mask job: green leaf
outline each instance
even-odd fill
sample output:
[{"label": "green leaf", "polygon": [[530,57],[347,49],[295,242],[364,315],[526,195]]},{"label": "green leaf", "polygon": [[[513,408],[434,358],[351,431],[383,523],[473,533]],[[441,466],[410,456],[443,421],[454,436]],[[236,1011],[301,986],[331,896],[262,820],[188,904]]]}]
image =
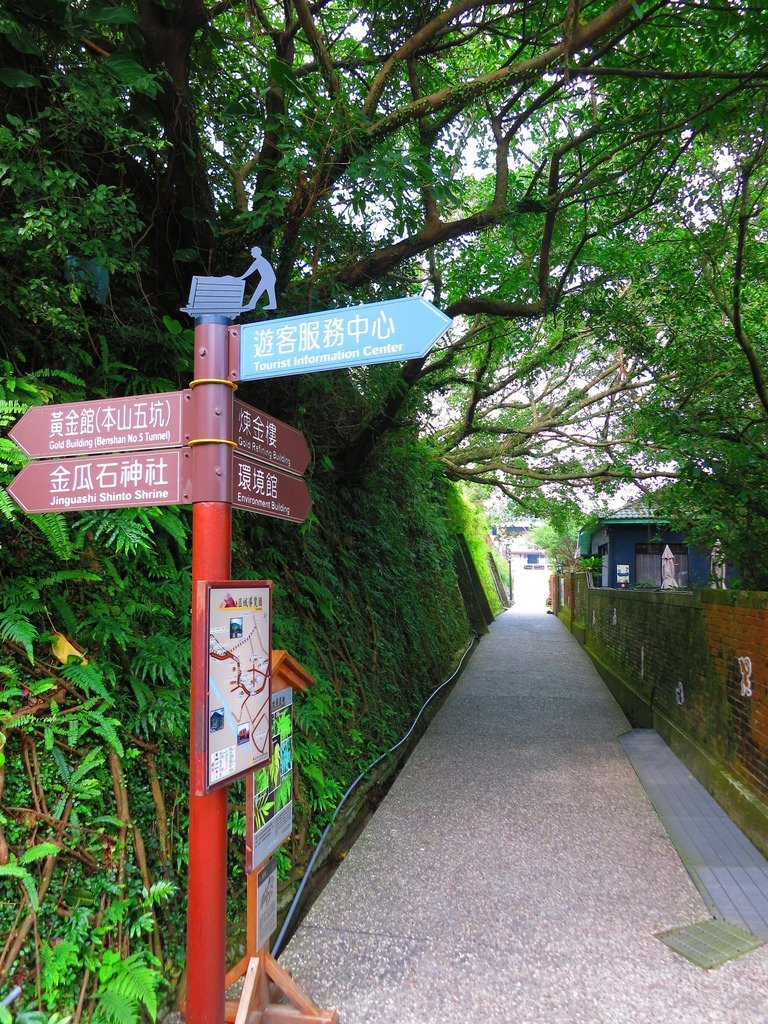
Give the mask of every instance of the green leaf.
[{"label": "green leaf", "polygon": [[94,727],[94,730],[103,737],[119,756],[124,756],[124,748],[115,728],[116,720],[104,718],[98,721]]},{"label": "green leaf", "polygon": [[0,877],[6,876],[16,878],[23,886],[28,896],[31,906],[36,913],[39,908],[39,902],[35,882],[32,876],[26,869],[15,864],[10,863],[5,865],[0,865]]},{"label": "green leaf", "polygon": [[173,258],[178,262],[193,262],[199,258],[196,249],[186,248],[174,251]]},{"label": "green leaf", "polygon": [[30,514],[30,519],[44,535],[54,553],[61,559],[70,559],[74,553],[68,527],[64,516],[55,513]]},{"label": "green leaf", "polygon": [[221,32],[209,21],[206,30],[206,38],[211,42],[213,46],[219,49],[224,50],[228,48],[230,43],[226,36]]},{"label": "green leaf", "polygon": [[97,1012],[94,1019],[117,1024],[135,1024],[141,1006],[145,1009],[151,1020],[155,1020],[157,1009],[156,989],[160,981],[160,973],[145,964],[142,953],[136,953],[122,960],[108,949],[104,954],[99,972],[99,985]]},{"label": "green leaf", "polygon": [[34,664],[33,642],[38,638],[38,630],[29,620],[18,611],[12,609],[0,615],[0,638],[14,642],[23,647],[30,662]]},{"label": "green leaf", "polygon": [[28,54],[39,55],[41,51],[37,43],[30,33],[25,29],[16,21],[10,17],[6,16],[0,16],[0,34],[5,35],[12,47],[19,52]]},{"label": "green leaf", "polygon": [[51,752],[53,759],[57,766],[59,774],[64,782],[68,783],[71,777],[72,772],[60,748],[54,746]]},{"label": "green leaf", "polygon": [[94,23],[113,24],[113,25],[126,24],[138,24],[139,20],[139,16],[137,12],[126,7],[114,7],[98,6],[96,7],[88,7],[80,12],[80,16],[86,21]]},{"label": "green leaf", "polygon": [[112,988],[108,989],[100,988],[98,995],[98,1003],[96,1013],[93,1020],[105,1024],[137,1024],[139,1007],[135,1000],[129,999],[121,992]]},{"label": "green leaf", "polygon": [[111,703],[113,698],[104,685],[102,674],[92,664],[76,661],[74,657],[70,657],[67,664],[60,669],[62,677],[73,683],[88,694],[96,694]]},{"label": "green leaf", "polygon": [[124,86],[153,97],[157,95],[160,86],[150,72],[135,60],[121,55],[111,55],[106,59],[105,64],[111,72]]},{"label": "green leaf", "polygon": [[302,84],[296,77],[290,66],[277,58],[274,58],[269,61],[268,68],[269,77],[273,81],[282,89],[306,96],[307,92]]},{"label": "green leaf", "polygon": [[10,88],[31,88],[40,87],[41,83],[38,78],[19,69],[7,68],[0,68],[0,82]]},{"label": "green leaf", "polygon": [[104,757],[101,751],[97,749],[92,749],[86,755],[78,767],[72,774],[69,780],[69,784],[72,789],[93,769],[101,766],[104,762]]},{"label": "green leaf", "polygon": [[51,856],[60,854],[60,847],[53,843],[41,843],[25,851],[19,859],[18,864],[23,865]]},{"label": "green leaf", "polygon": [[183,332],[184,328],[182,324],[178,320],[174,319],[167,315],[163,315],[162,321],[168,333],[174,336],[178,336]]}]

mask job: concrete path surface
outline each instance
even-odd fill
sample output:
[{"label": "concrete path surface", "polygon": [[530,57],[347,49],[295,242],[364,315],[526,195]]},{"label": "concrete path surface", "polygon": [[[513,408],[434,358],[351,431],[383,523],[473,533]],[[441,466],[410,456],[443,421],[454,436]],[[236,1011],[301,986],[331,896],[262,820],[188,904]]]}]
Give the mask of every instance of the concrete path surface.
[{"label": "concrete path surface", "polygon": [[556,618],[518,606],[498,619],[383,802],[280,958],[319,1006],[337,1010],[343,1024],[768,1024],[768,948],[764,946],[709,972],[697,967],[655,937],[657,933],[711,918],[616,738],[630,726],[583,652]]}]

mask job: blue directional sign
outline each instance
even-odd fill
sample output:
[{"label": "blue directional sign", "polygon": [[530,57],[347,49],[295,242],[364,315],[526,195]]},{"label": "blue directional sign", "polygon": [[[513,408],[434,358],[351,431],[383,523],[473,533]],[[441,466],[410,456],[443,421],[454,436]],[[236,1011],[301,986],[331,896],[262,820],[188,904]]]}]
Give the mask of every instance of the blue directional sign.
[{"label": "blue directional sign", "polygon": [[238,379],[244,381],[419,358],[426,354],[451,325],[452,320],[424,298],[415,296],[290,317],[241,326]]}]

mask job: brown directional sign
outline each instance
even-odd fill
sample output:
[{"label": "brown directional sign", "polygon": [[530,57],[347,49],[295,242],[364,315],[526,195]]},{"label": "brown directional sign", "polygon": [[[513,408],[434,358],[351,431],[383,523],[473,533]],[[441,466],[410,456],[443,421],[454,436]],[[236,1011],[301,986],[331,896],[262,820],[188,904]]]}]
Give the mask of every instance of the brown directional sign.
[{"label": "brown directional sign", "polygon": [[142,452],[31,462],[22,469],[6,490],[27,513],[57,512],[190,503],[191,499],[191,465],[189,448]]},{"label": "brown directional sign", "polygon": [[302,433],[289,425],[235,398],[233,413],[233,438],[239,449],[251,458],[287,472],[300,475],[304,473],[310,461],[310,453]]},{"label": "brown directional sign", "polygon": [[267,466],[233,452],[232,503],[234,507],[265,515],[296,522],[304,522],[309,512],[312,502],[304,481],[298,477]]},{"label": "brown directional sign", "polygon": [[184,413],[189,404],[191,391],[184,391],[131,397],[89,401],[58,405],[31,407],[9,432],[9,437],[31,458],[40,458],[97,454],[103,452],[145,450],[180,447],[186,443]]}]

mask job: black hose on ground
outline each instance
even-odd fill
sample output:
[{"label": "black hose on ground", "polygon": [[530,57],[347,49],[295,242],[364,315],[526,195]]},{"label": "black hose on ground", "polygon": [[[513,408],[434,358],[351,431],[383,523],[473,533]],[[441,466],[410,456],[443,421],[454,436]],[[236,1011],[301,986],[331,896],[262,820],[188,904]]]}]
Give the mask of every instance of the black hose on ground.
[{"label": "black hose on ground", "polygon": [[431,693],[422,705],[407,732],[401,739],[367,766],[350,785],[343,795],[324,830],[314,851],[286,915],[279,933],[272,947],[271,954],[277,959],[282,948],[294,914],[315,864],[329,832],[346,800],[365,776],[388,755],[394,752],[406,742],[412,734],[425,709],[437,694],[449,684],[461,670],[466,658],[478,637],[473,636],[463,654],[455,671]]}]

